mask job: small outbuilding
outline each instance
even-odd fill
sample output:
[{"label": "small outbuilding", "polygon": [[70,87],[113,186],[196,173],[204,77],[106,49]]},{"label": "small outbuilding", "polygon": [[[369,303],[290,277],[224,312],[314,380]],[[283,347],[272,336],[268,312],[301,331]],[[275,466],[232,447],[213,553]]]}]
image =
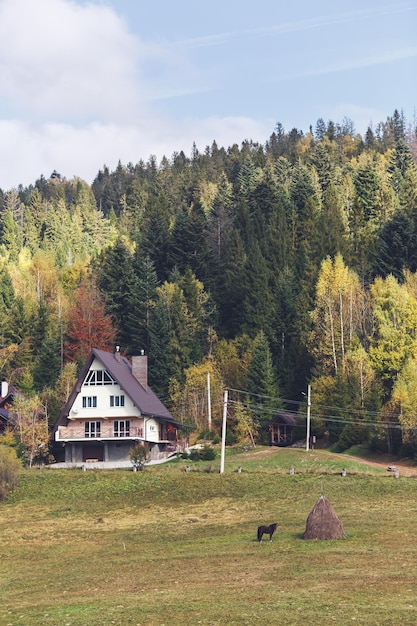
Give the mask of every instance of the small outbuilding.
[{"label": "small outbuilding", "polygon": [[287,446],[293,444],[293,431],[296,421],[296,419],[294,415],[290,413],[277,413],[269,423],[268,425],[268,429],[270,433],[271,441],[271,446]]},{"label": "small outbuilding", "polygon": [[304,539],[327,540],[345,538],[343,527],[330,502],[323,496],[321,496],[308,516],[306,524],[306,529],[304,535]]}]

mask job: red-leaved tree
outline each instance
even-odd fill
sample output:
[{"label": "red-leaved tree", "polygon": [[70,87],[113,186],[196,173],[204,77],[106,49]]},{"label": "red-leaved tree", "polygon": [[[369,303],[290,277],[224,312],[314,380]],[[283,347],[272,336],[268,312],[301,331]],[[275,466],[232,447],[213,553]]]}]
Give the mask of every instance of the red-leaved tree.
[{"label": "red-leaved tree", "polygon": [[103,300],[94,281],[83,282],[76,293],[74,303],[69,312],[69,320],[64,347],[64,355],[66,360],[76,361],[82,365],[93,347],[104,350],[113,349],[116,335],[112,317],[106,314]]}]

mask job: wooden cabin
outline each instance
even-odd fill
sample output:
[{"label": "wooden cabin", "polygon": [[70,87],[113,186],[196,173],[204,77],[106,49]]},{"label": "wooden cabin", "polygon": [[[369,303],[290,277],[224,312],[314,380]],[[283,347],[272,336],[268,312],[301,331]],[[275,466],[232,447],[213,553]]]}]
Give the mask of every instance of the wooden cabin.
[{"label": "wooden cabin", "polygon": [[272,446],[287,446],[293,444],[293,431],[296,421],[295,415],[288,413],[277,413],[269,423],[268,427],[270,434]]}]

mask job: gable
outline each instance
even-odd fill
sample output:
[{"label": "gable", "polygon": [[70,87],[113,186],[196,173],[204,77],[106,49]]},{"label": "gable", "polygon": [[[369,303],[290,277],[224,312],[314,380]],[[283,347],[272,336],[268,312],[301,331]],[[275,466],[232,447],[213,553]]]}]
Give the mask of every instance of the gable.
[{"label": "gable", "polygon": [[[176,424],[172,415],[150,388],[140,383],[134,375],[130,361],[118,353],[113,354],[101,350],[93,349],[90,354],[83,368],[54,429],[63,424],[69,418],[71,410],[82,402],[82,397],[91,398],[89,407],[95,399],[98,404],[98,398],[108,398],[112,395],[116,398],[123,394],[129,403],[132,411],[137,414],[150,417],[161,418]],[[110,394],[113,389],[114,394]]]}]

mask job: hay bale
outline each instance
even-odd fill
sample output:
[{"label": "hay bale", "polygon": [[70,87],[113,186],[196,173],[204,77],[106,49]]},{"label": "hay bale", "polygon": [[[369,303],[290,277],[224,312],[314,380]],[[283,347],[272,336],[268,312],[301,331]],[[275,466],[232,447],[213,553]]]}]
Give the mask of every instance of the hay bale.
[{"label": "hay bale", "polygon": [[306,524],[306,529],[304,535],[304,539],[326,540],[343,538],[345,536],[342,525],[329,501],[323,496],[321,496],[308,516]]}]

